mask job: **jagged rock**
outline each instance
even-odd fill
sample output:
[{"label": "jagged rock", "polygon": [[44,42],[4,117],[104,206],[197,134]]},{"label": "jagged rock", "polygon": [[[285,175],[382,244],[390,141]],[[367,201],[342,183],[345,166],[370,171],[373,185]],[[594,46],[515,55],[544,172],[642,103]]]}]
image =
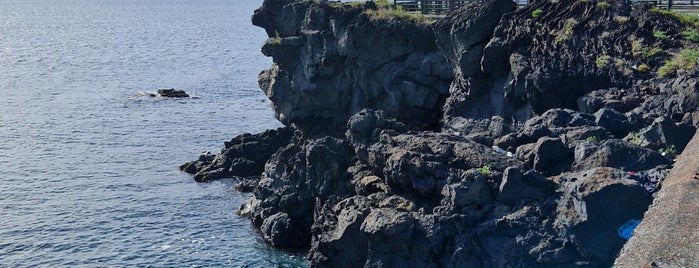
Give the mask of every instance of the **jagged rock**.
[{"label": "jagged rock", "polygon": [[[440,133],[410,133],[402,134],[383,131],[378,133],[379,141],[367,147],[365,152],[360,152],[363,148],[355,147],[362,162],[374,170],[376,174],[381,174],[389,185],[407,191],[427,197],[439,196],[443,185],[460,181],[464,173],[473,168],[479,168],[487,165],[495,171],[501,171],[510,166],[517,166],[521,164],[504,155],[500,155],[490,148],[470,140],[458,136]],[[498,186],[491,185],[491,190]],[[360,156],[367,155],[366,159]]]},{"label": "jagged rock", "polygon": [[216,155],[208,151],[203,151],[199,156],[196,161],[188,162],[180,166],[180,170],[190,174],[195,174],[200,170],[204,169],[207,166],[211,165],[211,164],[214,160],[216,156]]},{"label": "jagged rock", "polygon": [[609,139],[597,145],[589,143],[578,144],[575,149],[575,162],[573,166],[573,170],[586,170],[598,167],[607,167],[622,168],[628,170],[645,170],[664,165],[670,165],[671,161],[663,156],[658,152],[618,139]]},{"label": "jagged rock", "polygon": [[371,202],[368,198],[361,196],[356,196],[342,200],[330,209],[327,204],[321,207],[315,212],[316,216],[313,226],[313,239],[309,258],[314,265],[332,267],[359,267],[363,266],[367,258],[368,241],[360,230],[360,227],[371,210]]},{"label": "jagged rock", "polygon": [[255,135],[247,133],[240,135],[225,143],[225,147],[219,154],[214,157],[209,153],[200,155],[198,160],[186,163],[180,166],[180,170],[193,174],[195,181],[200,182],[208,181],[228,177],[243,177],[258,176],[262,174],[265,164],[272,154],[289,143],[295,130],[289,126],[275,130],[269,130]]},{"label": "jagged rock", "polygon": [[382,192],[386,193],[390,191],[389,190],[388,186],[384,183],[383,179],[377,176],[373,175],[363,176],[354,181],[355,187],[355,192],[360,195],[364,195],[366,196],[378,192]]},{"label": "jagged rock", "polygon": [[403,212],[388,208],[380,208],[372,210],[360,227],[361,232],[368,238],[368,254],[365,266],[370,267],[436,267],[435,261],[431,260],[428,243],[424,233],[420,231],[415,220],[409,213]]},{"label": "jagged rock", "polygon": [[625,241],[617,235],[617,229],[630,219],[641,219],[651,202],[650,198],[642,187],[635,181],[627,178],[624,171],[611,168],[597,168],[574,173],[563,174],[558,178],[562,188],[563,195],[558,203],[556,225],[560,228],[566,229],[576,247],[582,255],[593,263],[605,266],[611,265]]},{"label": "jagged rock", "polygon": [[581,97],[577,101],[579,111],[585,113],[595,113],[602,108],[611,109],[623,113],[627,112],[640,105],[642,101],[640,94],[636,91],[613,88],[609,89],[595,90]]},{"label": "jagged rock", "polygon": [[564,141],[568,147],[573,147],[578,143],[582,141],[599,141],[616,138],[614,135],[609,132],[606,128],[598,126],[583,126],[577,127],[564,128],[566,131],[561,136]]},{"label": "jagged rock", "polygon": [[260,230],[266,240],[273,246],[279,248],[297,248],[303,245],[303,238],[295,234],[293,224],[287,213],[280,212],[265,218],[260,228]]},{"label": "jagged rock", "polygon": [[569,169],[573,159],[573,154],[563,142],[558,138],[542,137],[535,143],[526,144],[518,147],[515,154],[518,159],[522,161],[528,166],[546,175],[553,175],[558,174]]},{"label": "jagged rock", "polygon": [[552,194],[555,187],[555,183],[551,181],[536,171],[529,171],[523,174],[521,170],[513,167],[508,167],[503,173],[503,177],[499,188],[499,192],[497,196],[497,201],[515,205],[523,200],[532,199],[541,199]]},{"label": "jagged rock", "polygon": [[[353,153],[346,141],[330,137],[304,140],[301,136],[296,136],[294,142],[276,152],[270,159],[267,164],[258,185],[254,191],[254,201],[249,203],[257,205],[252,208],[251,217],[254,225],[259,227],[269,221],[285,220],[281,225],[286,227],[276,229],[280,238],[293,237],[296,247],[303,247],[310,244],[311,236],[311,227],[313,223],[313,212],[316,206],[316,199],[326,200],[332,196],[339,198],[347,196],[350,190],[348,169],[354,162]],[[273,216],[283,212],[285,217]],[[267,224],[274,227],[274,221]],[[274,236],[264,236],[268,240]]]},{"label": "jagged rock", "polygon": [[256,188],[259,181],[259,177],[255,177],[251,178],[246,178],[239,182],[235,184],[234,188],[238,191],[240,192],[247,193],[251,192]]},{"label": "jagged rock", "polygon": [[530,128],[535,128],[541,126],[543,126],[551,130],[554,135],[559,135],[552,130],[563,128],[595,125],[595,118],[593,115],[582,113],[569,109],[551,109],[539,116],[536,116],[530,119],[526,122],[524,127],[525,131]]},{"label": "jagged rock", "polygon": [[492,202],[491,192],[487,180],[486,175],[480,173],[474,169],[471,169],[464,174],[461,180],[455,183],[444,185],[441,192],[442,196],[442,205],[449,207],[458,208],[469,205],[485,205]]},{"label": "jagged rock", "polygon": [[[447,100],[442,126],[452,131],[462,133],[485,144],[492,144],[493,139],[509,132],[510,117],[501,117],[498,128],[490,128],[495,121],[488,120],[493,116],[499,116],[509,114],[508,107],[505,103],[501,92],[491,92],[497,97],[491,98],[490,83],[484,77],[481,65],[484,47],[492,37],[493,30],[503,14],[516,8],[515,2],[504,0],[472,2],[463,7],[460,12],[453,12],[433,25],[437,39],[437,43],[442,52],[453,66],[454,78],[449,90],[451,94]],[[489,61],[482,61],[487,72],[501,67],[491,68],[497,62]]]},{"label": "jagged rock", "polygon": [[696,129],[692,126],[675,124],[672,120],[666,117],[662,117],[657,119],[649,126],[641,130],[632,137],[629,137],[629,140],[637,140],[641,146],[656,150],[674,148],[676,149],[674,153],[677,154],[683,150],[691,138]]}]

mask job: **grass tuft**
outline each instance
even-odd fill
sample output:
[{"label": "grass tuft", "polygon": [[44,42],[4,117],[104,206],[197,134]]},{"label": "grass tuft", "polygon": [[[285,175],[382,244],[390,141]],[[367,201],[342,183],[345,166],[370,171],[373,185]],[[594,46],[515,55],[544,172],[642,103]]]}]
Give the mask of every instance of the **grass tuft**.
[{"label": "grass tuft", "polygon": [[275,31],[275,35],[272,41],[272,44],[277,45],[281,45],[281,38],[278,31],[276,29]]},{"label": "grass tuft", "polygon": [[664,40],[668,39],[668,36],[667,36],[665,31],[660,30],[657,30],[653,31],[653,37],[660,40]]},{"label": "grass tuft", "polygon": [[608,65],[609,63],[610,57],[606,55],[602,55],[596,58],[598,59],[595,60],[595,64],[597,68],[602,68]]},{"label": "grass tuft", "polygon": [[531,16],[533,19],[537,19],[538,18],[543,14],[543,10],[539,9],[537,9],[531,12]]},{"label": "grass tuft", "polygon": [[481,175],[489,177],[492,176],[492,171],[490,163],[485,165],[479,168],[477,168],[477,170]]},{"label": "grass tuft", "polygon": [[681,33],[682,37],[687,40],[695,43],[699,43],[699,32],[695,29],[687,29],[682,32]]}]

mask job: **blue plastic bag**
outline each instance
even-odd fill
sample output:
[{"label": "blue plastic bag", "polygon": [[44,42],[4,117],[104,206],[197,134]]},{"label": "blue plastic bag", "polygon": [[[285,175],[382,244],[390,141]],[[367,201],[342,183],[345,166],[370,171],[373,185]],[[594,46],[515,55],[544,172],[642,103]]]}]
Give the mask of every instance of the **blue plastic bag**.
[{"label": "blue plastic bag", "polygon": [[620,227],[619,227],[617,231],[618,235],[626,240],[628,240],[631,236],[634,230],[638,225],[638,224],[642,221],[633,219],[628,221]]}]

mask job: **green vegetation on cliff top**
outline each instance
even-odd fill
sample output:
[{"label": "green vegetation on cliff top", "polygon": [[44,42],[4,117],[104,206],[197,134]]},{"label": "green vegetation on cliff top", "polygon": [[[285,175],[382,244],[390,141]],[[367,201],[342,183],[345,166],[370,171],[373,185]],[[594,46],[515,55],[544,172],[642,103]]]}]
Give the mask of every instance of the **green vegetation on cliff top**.
[{"label": "green vegetation on cliff top", "polygon": [[694,69],[697,65],[697,61],[699,61],[699,50],[695,49],[683,49],[673,56],[673,58],[665,62],[663,66],[658,69],[657,74],[662,77],[671,75],[675,75],[678,70],[682,69],[688,71]]},{"label": "green vegetation on cliff top", "polygon": [[378,9],[374,10],[370,9],[364,11],[364,14],[368,15],[372,19],[382,20],[386,20],[396,18],[406,19],[412,21],[417,22],[428,23],[431,21],[428,18],[419,13],[414,13],[405,11],[401,6],[394,7],[390,5],[379,5]]}]

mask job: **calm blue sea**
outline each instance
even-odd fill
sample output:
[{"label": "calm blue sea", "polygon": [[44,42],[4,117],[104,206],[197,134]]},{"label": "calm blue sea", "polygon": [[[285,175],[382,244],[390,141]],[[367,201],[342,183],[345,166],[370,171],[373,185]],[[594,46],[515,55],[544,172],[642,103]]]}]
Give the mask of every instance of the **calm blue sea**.
[{"label": "calm blue sea", "polygon": [[[292,267],[305,265],[302,257],[270,249],[251,228],[249,221],[233,214],[246,197],[232,189],[233,180],[198,184],[177,169],[180,164],[193,159],[203,150],[219,151],[225,141],[238,134],[279,127],[268,102],[256,85],[257,74],[272,63],[258,51],[265,38],[263,30],[250,25],[250,16],[262,0],[1,0],[0,5],[0,267],[185,267]],[[145,95],[165,86],[183,89],[198,98],[179,100],[152,98]]]}]

